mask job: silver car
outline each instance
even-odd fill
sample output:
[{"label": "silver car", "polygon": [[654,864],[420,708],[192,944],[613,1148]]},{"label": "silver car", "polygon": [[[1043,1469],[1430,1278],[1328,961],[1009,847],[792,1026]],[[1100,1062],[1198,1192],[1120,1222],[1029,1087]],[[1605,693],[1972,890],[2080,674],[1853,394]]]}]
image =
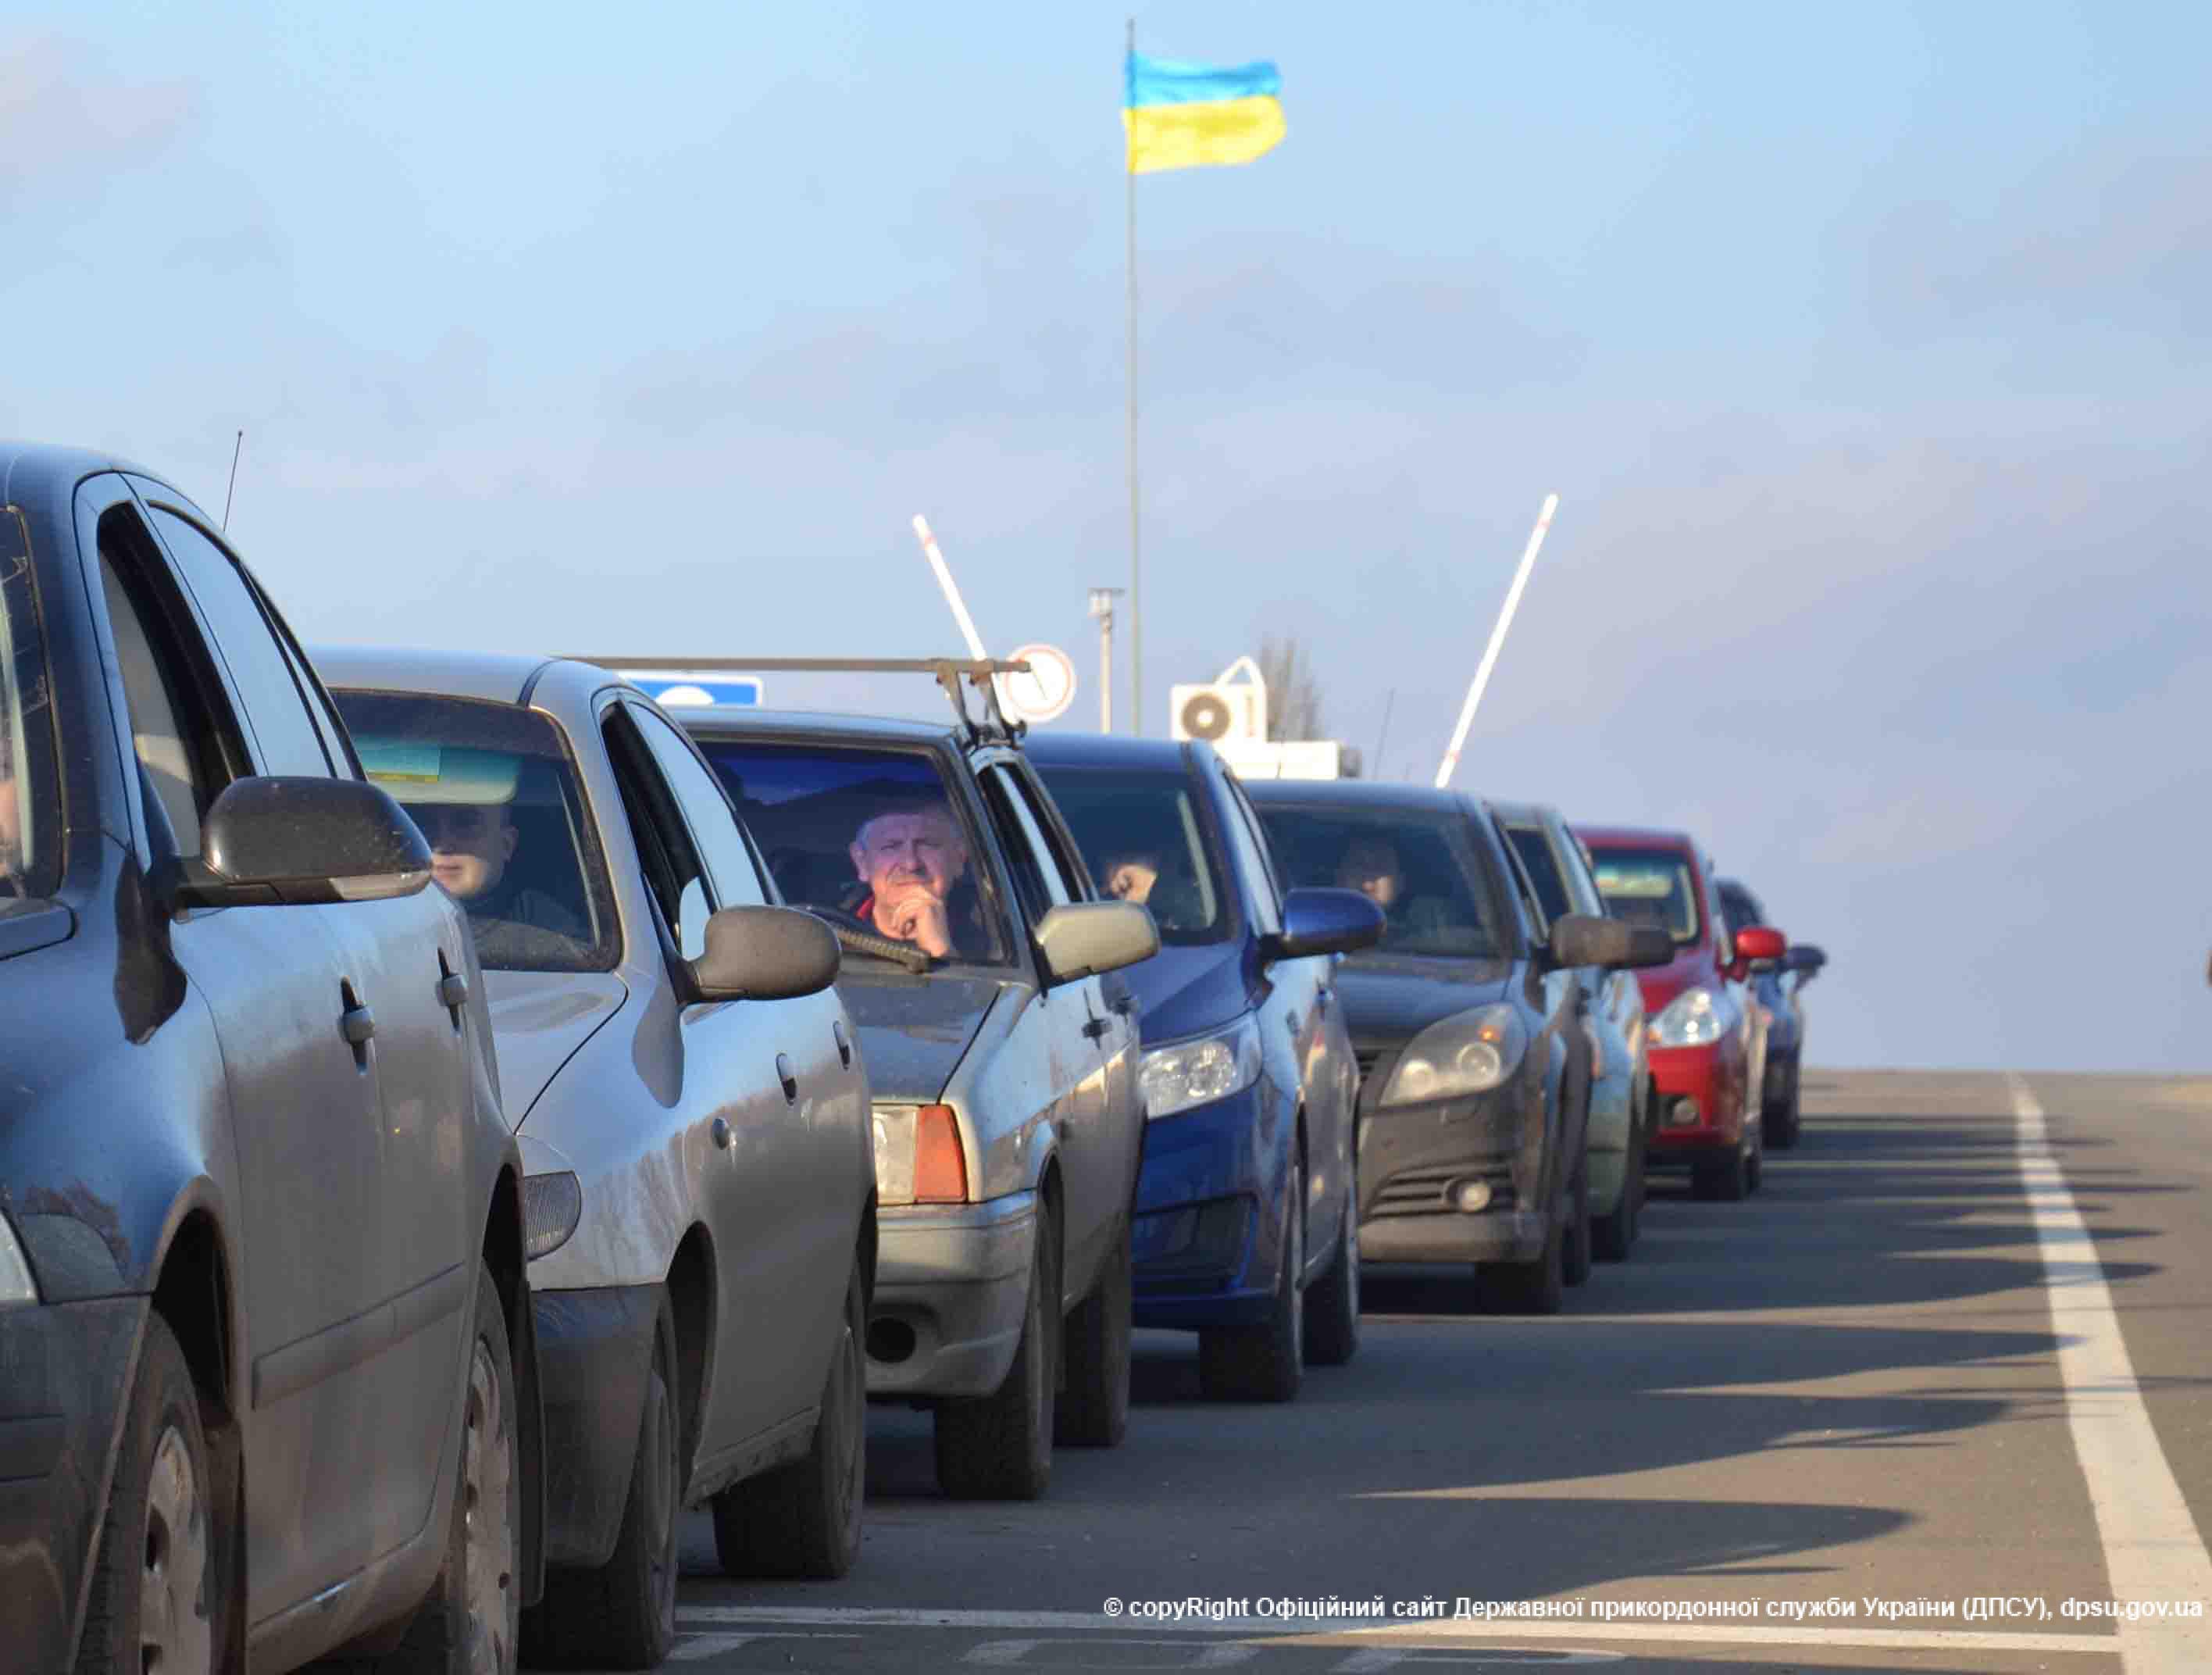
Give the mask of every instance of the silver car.
[{"label": "silver car", "polygon": [[878,1287],[867,1329],[870,1393],[912,1399],[934,1409],[937,1476],[946,1492],[968,1497],[1032,1498],[1048,1485],[1053,1441],[1110,1447],[1127,1425],[1131,1295],[1131,1214],[1142,1141],[1134,1005],[1116,971],[1158,951],[1158,930],[1144,908],[1098,899],[1076,846],[1010,732],[988,723],[945,725],[722,710],[682,712],[764,850],[783,893],[834,923],[847,952],[842,985],[872,1066],[882,1240]]},{"label": "silver car", "polygon": [[678,1513],[710,1499],[720,1561],[732,1574],[837,1576],[852,1564],[860,1533],[865,1418],[862,1347],[876,1241],[868,1078],[834,982],[840,953],[815,917],[782,906],[716,777],[684,734],[642,692],[583,662],[447,654],[330,651],[319,659],[369,774],[409,810],[430,842],[437,880],[467,908],[486,978],[500,1072],[524,1158],[530,1276],[545,1385],[549,1584],[524,1626],[527,1659],[648,1667],[672,1642]]}]

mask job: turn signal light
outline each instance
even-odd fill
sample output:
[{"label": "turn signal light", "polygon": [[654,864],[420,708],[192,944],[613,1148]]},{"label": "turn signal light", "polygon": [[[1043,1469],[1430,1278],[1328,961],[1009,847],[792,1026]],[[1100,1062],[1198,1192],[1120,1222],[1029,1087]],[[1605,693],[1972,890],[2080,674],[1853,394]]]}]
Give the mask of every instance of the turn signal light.
[{"label": "turn signal light", "polygon": [[949,1106],[932,1105],[921,1107],[916,1117],[913,1196],[916,1203],[961,1203],[969,1197],[964,1158],[956,1115]]}]

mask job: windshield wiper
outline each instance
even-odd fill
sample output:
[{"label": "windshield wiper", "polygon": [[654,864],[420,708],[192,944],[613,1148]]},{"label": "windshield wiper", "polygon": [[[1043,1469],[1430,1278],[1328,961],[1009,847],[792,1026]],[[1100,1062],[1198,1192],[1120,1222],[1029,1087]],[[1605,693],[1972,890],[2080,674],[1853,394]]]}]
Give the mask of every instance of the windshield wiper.
[{"label": "windshield wiper", "polygon": [[860,930],[825,914],[816,915],[831,929],[842,949],[890,962],[917,976],[928,972],[933,961],[931,956],[912,944]]}]

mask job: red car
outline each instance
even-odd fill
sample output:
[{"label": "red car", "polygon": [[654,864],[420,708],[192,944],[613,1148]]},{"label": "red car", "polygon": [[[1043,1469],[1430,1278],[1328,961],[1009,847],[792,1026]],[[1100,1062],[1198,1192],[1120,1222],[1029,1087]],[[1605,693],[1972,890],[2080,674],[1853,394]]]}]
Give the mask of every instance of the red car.
[{"label": "red car", "polygon": [[1759,1185],[1763,1163],[1761,1108],[1766,1023],[1745,981],[1752,961],[1782,958],[1787,940],[1771,927],[1753,926],[1731,936],[1711,863],[1694,840],[1682,833],[1641,829],[1577,827],[1610,914],[1626,921],[1665,928],[1677,952],[1671,964],[1640,971],[1656,1122],[1649,1142],[1649,1163],[1688,1164],[1699,1197],[1739,1200]]}]

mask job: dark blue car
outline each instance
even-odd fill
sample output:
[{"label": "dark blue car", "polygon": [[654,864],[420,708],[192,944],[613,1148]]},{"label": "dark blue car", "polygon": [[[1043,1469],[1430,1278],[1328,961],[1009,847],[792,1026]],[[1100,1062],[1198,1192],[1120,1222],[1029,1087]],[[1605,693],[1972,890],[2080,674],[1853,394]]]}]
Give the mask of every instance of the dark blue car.
[{"label": "dark blue car", "polygon": [[1334,954],[1373,944],[1383,928],[1380,910],[1353,891],[1281,889],[1257,820],[1243,792],[1209,745],[1079,735],[1033,735],[1024,746],[1105,891],[1149,907],[1160,928],[1161,952],[1123,973],[1142,1014],[1140,1087],[1148,1119],[1133,1227],[1134,1324],[1199,1333],[1202,1388],[1213,1399],[1284,1401],[1296,1397],[1304,1365],[1348,1361],[1358,1346],[1357,1066],[1334,986]]}]

